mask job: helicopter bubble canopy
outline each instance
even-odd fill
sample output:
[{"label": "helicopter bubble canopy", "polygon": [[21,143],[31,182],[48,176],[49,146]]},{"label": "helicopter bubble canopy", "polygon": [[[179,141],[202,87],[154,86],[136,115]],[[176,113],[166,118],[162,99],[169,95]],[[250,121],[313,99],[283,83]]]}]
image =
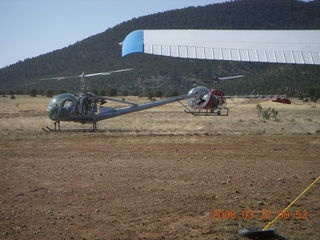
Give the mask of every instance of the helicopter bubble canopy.
[{"label": "helicopter bubble canopy", "polygon": [[189,97],[187,101],[187,104],[191,107],[195,107],[199,105],[202,101],[201,100],[209,93],[209,89],[206,87],[202,86],[198,86],[198,87],[193,88],[189,91],[188,95]]},{"label": "helicopter bubble canopy", "polygon": [[75,106],[78,99],[75,95],[67,93],[63,93],[54,97],[50,102],[48,106],[48,115],[50,119],[57,121],[59,117],[62,117],[60,115],[68,114]]},{"label": "helicopter bubble canopy", "polygon": [[199,94],[203,95],[209,92],[209,89],[207,87],[201,86],[197,86],[199,87],[195,87],[190,90],[188,94],[189,96],[196,95],[201,95]]},{"label": "helicopter bubble canopy", "polygon": [[53,107],[64,107],[65,103],[70,101],[74,103],[77,101],[77,97],[75,95],[67,93],[63,93],[63,94],[58,95],[53,98],[50,102],[48,106],[48,108]]}]

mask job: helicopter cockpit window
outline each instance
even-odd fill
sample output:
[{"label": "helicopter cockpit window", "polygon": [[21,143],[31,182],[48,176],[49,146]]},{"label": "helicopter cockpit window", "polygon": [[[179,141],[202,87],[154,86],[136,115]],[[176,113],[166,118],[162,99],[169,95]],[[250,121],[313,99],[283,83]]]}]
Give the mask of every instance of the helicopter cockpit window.
[{"label": "helicopter cockpit window", "polygon": [[202,86],[198,86],[190,90],[188,94],[189,96],[193,96],[187,100],[189,106],[194,107],[195,107],[201,104],[207,100],[205,97],[209,97],[205,95],[208,94],[209,90],[208,88]]},{"label": "helicopter cockpit window", "polygon": [[75,107],[78,100],[78,97],[72,94],[65,93],[56,96],[52,99],[48,106],[48,114],[49,118],[55,121],[56,121],[62,117],[67,115],[75,110]]},{"label": "helicopter cockpit window", "polygon": [[71,94],[65,93],[66,94],[61,94],[54,97],[51,101],[48,106],[48,108],[59,107],[64,107],[68,108],[73,107],[73,106],[77,100],[76,96],[75,96]]},{"label": "helicopter cockpit window", "polygon": [[69,99],[68,99],[63,103],[62,107],[68,108],[72,108],[74,104],[74,102]]}]

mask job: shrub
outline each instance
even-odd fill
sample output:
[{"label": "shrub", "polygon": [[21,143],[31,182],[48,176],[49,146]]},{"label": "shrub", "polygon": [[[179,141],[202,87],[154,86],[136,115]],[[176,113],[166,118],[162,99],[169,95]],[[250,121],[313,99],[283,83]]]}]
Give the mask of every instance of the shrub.
[{"label": "shrub", "polygon": [[118,92],[115,88],[109,88],[111,89],[106,89],[106,95],[111,97],[116,96],[117,96]]},{"label": "shrub", "polygon": [[122,93],[123,96],[128,96],[128,94],[129,94],[127,90],[123,90]]},{"label": "shrub", "polygon": [[106,96],[106,91],[105,90],[101,90],[99,94],[101,96]]},{"label": "shrub", "polygon": [[259,104],[257,104],[256,107],[258,112],[258,116],[263,118],[264,119],[269,120],[270,118],[275,120],[280,120],[278,119],[277,119],[278,113],[278,111],[273,108],[268,107],[270,108],[265,109]]},{"label": "shrub", "polygon": [[32,89],[31,91],[30,89],[30,96],[35,97],[37,96],[37,90],[36,89]]},{"label": "shrub", "polygon": [[162,91],[158,90],[160,91],[157,91],[154,93],[155,97],[162,97],[163,95]]},{"label": "shrub", "polygon": [[148,99],[152,101],[153,99],[153,95],[154,97],[153,92],[148,92],[146,96],[147,96]]},{"label": "shrub", "polygon": [[52,90],[47,90],[46,93],[46,97],[53,97],[54,93],[54,91]]},{"label": "shrub", "polygon": [[140,96],[140,93],[138,91],[134,91],[132,94],[132,96]]}]

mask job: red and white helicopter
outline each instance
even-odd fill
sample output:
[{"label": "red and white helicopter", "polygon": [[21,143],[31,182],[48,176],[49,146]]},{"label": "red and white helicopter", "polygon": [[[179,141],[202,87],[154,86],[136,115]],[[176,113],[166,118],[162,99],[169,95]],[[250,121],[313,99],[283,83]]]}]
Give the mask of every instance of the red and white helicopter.
[{"label": "red and white helicopter", "polygon": [[[214,84],[212,89],[208,89],[207,87],[202,86],[198,86],[193,88],[189,91],[188,95],[192,96],[187,101],[187,106],[182,104],[185,108],[185,112],[197,116],[228,116],[229,108],[225,106],[226,98],[235,98],[235,96],[227,96],[221,91],[217,89],[217,84],[219,81],[235,79],[244,77],[244,75],[236,75],[238,76],[224,77],[218,78],[214,77],[213,82]],[[253,96],[243,96],[246,97],[255,97]]]},{"label": "red and white helicopter", "polygon": [[236,76],[219,78],[214,78],[214,86],[211,90],[206,87],[202,86],[195,87],[189,91],[190,98],[187,99],[187,105],[184,105],[181,103],[186,109],[185,112],[197,116],[228,116],[229,110],[230,108],[226,106],[227,100],[228,99],[244,98],[249,99],[255,98],[256,99],[272,99],[270,101],[285,104],[291,104],[290,99],[285,95],[280,96],[262,95],[254,95],[234,96],[230,96],[226,95],[221,91],[217,89],[217,83],[222,80],[228,80],[232,79],[241,78],[245,75],[240,75]]}]

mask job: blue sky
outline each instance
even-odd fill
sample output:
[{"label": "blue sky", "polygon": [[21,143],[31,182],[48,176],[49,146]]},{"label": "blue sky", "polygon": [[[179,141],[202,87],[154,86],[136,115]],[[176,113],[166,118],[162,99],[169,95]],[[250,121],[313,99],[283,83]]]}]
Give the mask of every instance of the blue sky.
[{"label": "blue sky", "polygon": [[173,9],[177,9],[190,6],[198,6],[227,1],[225,0],[121,0],[17,0],[0,0],[0,29],[1,33],[0,42],[0,69],[18,61],[33,57],[58,49],[62,48],[95,34],[99,33],[124,21],[137,17]]}]

